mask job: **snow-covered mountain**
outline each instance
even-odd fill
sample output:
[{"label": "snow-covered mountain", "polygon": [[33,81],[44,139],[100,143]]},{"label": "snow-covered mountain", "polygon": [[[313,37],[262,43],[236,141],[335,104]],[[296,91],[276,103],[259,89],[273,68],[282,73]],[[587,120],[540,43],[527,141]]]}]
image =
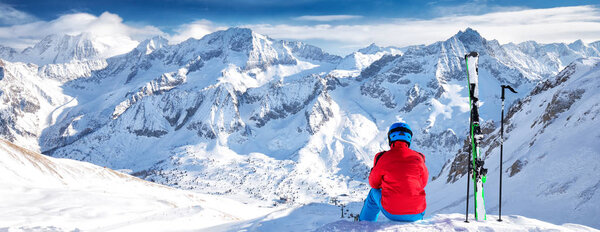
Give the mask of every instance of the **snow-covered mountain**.
[{"label": "snow-covered mountain", "polygon": [[33,46],[34,47],[28,47],[18,54],[15,50],[10,54],[4,54],[0,53],[0,58],[11,61],[17,61],[29,63],[34,63],[41,66],[48,64],[68,63],[76,60],[81,61],[100,58],[100,50],[103,50],[107,48],[100,47],[92,41],[90,34],[81,34],[76,36],[52,34],[47,36]]},{"label": "snow-covered mountain", "polygon": [[81,34],[76,36],[62,35],[50,35],[46,37],[34,46],[25,49],[21,54],[21,61],[35,63],[39,65],[54,63],[67,63],[73,60],[83,60],[99,58],[101,48],[95,47],[93,41],[89,38],[90,34]]},{"label": "snow-covered mountain", "polygon": [[[502,172],[504,176],[503,195],[503,212],[509,214],[518,214],[558,223],[570,222],[581,223],[598,228],[600,223],[597,219],[600,214],[600,175],[597,171],[600,167],[600,144],[598,143],[600,123],[597,119],[600,115],[600,58],[587,58],[574,61],[554,77],[541,82],[525,97],[516,102],[507,113],[505,123],[504,159]],[[428,192],[445,191],[445,196],[432,194],[428,201],[448,203],[432,206],[433,213],[456,212],[464,209],[465,177],[468,153],[460,152],[453,161],[448,164],[441,174],[438,181],[432,183]],[[486,165],[489,170],[486,186],[486,204],[488,211],[493,213],[498,211],[499,166],[500,144],[498,128],[488,128],[483,150],[486,158]]]},{"label": "snow-covered mountain", "polygon": [[63,94],[63,90],[60,82],[50,78],[46,78],[38,75],[38,68],[35,64],[13,63],[0,59],[0,133],[1,137],[10,141],[16,143],[29,149],[40,151],[39,139],[44,129],[58,121],[58,117],[62,109],[78,104],[72,98]]},{"label": "snow-covered mountain", "polygon": [[[315,74],[331,70],[341,58],[327,54],[318,48],[303,44],[273,40],[246,29],[235,28],[209,35],[200,40],[189,40],[178,45],[165,47],[147,54],[137,49],[128,54],[109,59],[107,68],[98,72],[90,78],[79,79],[66,84],[65,90],[80,102],[63,115],[67,118],[46,129],[41,141],[46,152],[55,156],[79,159],[110,167],[132,169],[136,174],[151,179],[159,179],[164,183],[184,185],[189,188],[201,187],[208,192],[224,192],[230,189],[237,189],[244,194],[252,194],[250,189],[259,189],[264,199],[281,199],[284,195],[271,190],[285,186],[285,192],[295,192],[296,185],[286,185],[283,181],[299,182],[310,179],[307,175],[287,175],[296,168],[291,156],[297,156],[296,151],[316,133],[330,114],[328,107],[331,101],[327,93],[327,78]],[[217,190],[208,188],[214,180],[197,178],[192,181],[182,180],[181,169],[186,172],[194,171],[204,162],[209,167],[194,175],[207,175],[212,172],[221,173],[227,168],[250,170],[239,166],[227,165],[221,160],[213,160],[214,156],[226,158],[228,152],[243,163],[248,162],[247,155],[257,151],[270,156],[257,156],[260,164],[280,171],[265,173],[282,182],[272,185],[256,173],[252,174],[253,178],[260,178],[258,183],[223,181]],[[278,125],[263,126],[272,121],[283,121],[288,115],[297,115],[292,131],[274,129]],[[102,155],[90,155],[90,150],[105,149],[108,143],[114,144],[113,150]],[[330,173],[331,178],[324,178],[317,181],[327,181],[326,185],[340,185]],[[287,147],[284,143],[283,136],[295,136]],[[192,158],[193,162],[189,170],[181,159],[188,160]],[[80,152],[72,153],[73,147],[81,147]],[[261,144],[259,140],[271,140],[270,144]],[[152,150],[144,155],[138,152],[147,149]],[[193,148],[201,153],[188,153]],[[242,183],[245,188],[235,188]],[[326,168],[321,166],[321,174]]]},{"label": "snow-covered mountain", "polygon": [[546,44],[540,44],[534,41],[529,41],[518,44],[509,43],[503,46],[507,52],[507,55],[514,60],[521,63],[521,69],[526,72],[530,72],[533,70],[539,70],[543,78],[548,78],[548,74],[554,74],[567,66],[573,61],[579,58],[592,57],[596,57],[600,56],[600,41],[595,43],[585,44],[580,40],[579,40],[569,44],[560,43]]},{"label": "snow-covered mountain", "polygon": [[382,52],[384,52],[395,55],[401,55],[405,49],[406,48],[400,48],[392,46],[384,47],[377,46],[374,42],[368,46],[364,48],[359,49],[357,52],[364,54],[376,54]]},{"label": "snow-covered mountain", "polygon": [[7,60],[12,60],[18,52],[14,49],[9,47],[7,47],[0,45],[0,58]]},{"label": "snow-covered mountain", "polygon": [[83,33],[76,35],[63,35],[53,34],[45,37],[33,46],[27,48],[18,53],[15,49],[0,46],[0,59],[16,62],[34,63],[40,66],[48,64],[55,64],[70,63],[76,61],[85,61],[103,59],[124,53],[135,47],[138,43],[128,38],[124,38],[111,36],[100,36],[88,33]]},{"label": "snow-covered mountain", "polygon": [[[509,99],[523,98],[540,83],[552,78],[566,65],[580,58],[598,56],[598,42],[590,44],[581,43],[544,45],[533,42],[501,45],[496,40],[487,40],[470,28],[446,40],[429,45],[401,48],[383,48],[372,45],[343,58],[328,54],[319,48],[299,42],[275,40],[247,29],[233,28],[210,34],[199,40],[191,39],[173,46],[160,36],[140,43],[131,52],[106,59],[75,60],[68,63],[39,66],[7,62],[0,66],[13,77],[10,81],[0,80],[0,87],[17,85],[30,95],[22,99],[45,99],[31,80],[51,81],[57,101],[46,108],[57,111],[40,111],[33,118],[23,118],[11,108],[22,101],[3,92],[1,97],[13,99],[14,105],[4,105],[3,120],[14,127],[38,123],[26,142],[9,137],[19,133],[12,129],[3,130],[2,136],[19,144],[39,142],[39,149],[49,155],[86,161],[115,169],[128,169],[135,176],[160,183],[204,193],[228,195],[247,201],[258,200],[276,205],[327,202],[332,196],[347,195],[350,201],[362,201],[368,189],[366,179],[375,153],[387,149],[386,132],[389,125],[400,120],[408,122],[415,131],[414,149],[426,154],[428,166],[434,180],[428,190],[431,208],[441,212],[455,212],[461,207],[448,205],[459,201],[464,189],[458,190],[460,173],[450,181],[445,177],[457,172],[454,163],[465,155],[460,152],[468,133],[468,97],[465,83],[464,54],[471,51],[480,52],[481,114],[488,131],[493,131],[499,122],[499,84],[510,84],[520,92]],[[453,199],[446,200],[443,185],[456,189]],[[39,122],[45,118],[53,118],[46,124]]]},{"label": "snow-covered mountain", "polygon": [[367,47],[361,49],[343,58],[343,59],[338,65],[335,70],[332,71],[331,74],[337,76],[350,76],[354,77],[360,74],[360,71],[367,67],[371,64],[385,55],[402,55],[404,51],[409,48],[399,48],[391,46],[387,47],[380,47],[373,43]]}]

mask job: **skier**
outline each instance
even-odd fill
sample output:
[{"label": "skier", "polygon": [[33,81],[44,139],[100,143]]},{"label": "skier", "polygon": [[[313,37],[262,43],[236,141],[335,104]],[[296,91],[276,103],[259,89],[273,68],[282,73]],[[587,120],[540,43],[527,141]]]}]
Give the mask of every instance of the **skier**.
[{"label": "skier", "polygon": [[409,148],[412,137],[412,129],[405,123],[393,123],[389,129],[388,134],[388,140],[391,150],[378,153],[375,157],[374,164],[369,176],[369,183],[372,188],[366,198],[361,212],[359,218],[360,221],[376,221],[380,212],[392,221],[415,221],[423,219],[426,207],[426,195],[424,189],[427,183],[429,174],[425,164],[425,158],[423,154],[414,151]]}]

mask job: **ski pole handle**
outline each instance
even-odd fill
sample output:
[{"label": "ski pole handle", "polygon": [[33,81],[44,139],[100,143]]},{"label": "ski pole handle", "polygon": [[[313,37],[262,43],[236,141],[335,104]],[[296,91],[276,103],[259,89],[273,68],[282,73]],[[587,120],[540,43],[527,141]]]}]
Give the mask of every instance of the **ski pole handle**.
[{"label": "ski pole handle", "polygon": [[507,85],[503,85],[503,88],[508,88],[511,92],[516,93],[517,93],[511,86]]},{"label": "ski pole handle", "polygon": [[511,86],[507,85],[501,85],[502,89],[502,94],[501,99],[505,99],[505,91],[503,90],[508,89],[512,92],[515,93],[517,93]]}]

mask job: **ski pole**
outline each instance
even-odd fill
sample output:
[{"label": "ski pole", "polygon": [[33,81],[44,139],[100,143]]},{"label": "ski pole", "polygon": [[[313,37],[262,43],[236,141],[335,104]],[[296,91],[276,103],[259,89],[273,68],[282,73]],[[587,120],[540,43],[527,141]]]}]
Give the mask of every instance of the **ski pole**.
[{"label": "ski pole", "polygon": [[466,204],[465,221],[467,223],[469,223],[468,218],[469,200],[470,180],[471,170],[471,159],[468,159],[468,163],[467,177],[467,187]]},{"label": "ski pole", "polygon": [[501,213],[502,185],[502,177],[503,151],[503,129],[504,119],[503,117],[504,113],[504,109],[505,103],[504,105],[505,95],[505,89],[509,89],[512,93],[517,93],[513,88],[508,85],[501,85],[502,90],[501,97],[502,102],[501,119],[501,137],[500,158],[500,172],[499,193],[499,217],[498,221],[500,222],[502,221],[501,217]]}]

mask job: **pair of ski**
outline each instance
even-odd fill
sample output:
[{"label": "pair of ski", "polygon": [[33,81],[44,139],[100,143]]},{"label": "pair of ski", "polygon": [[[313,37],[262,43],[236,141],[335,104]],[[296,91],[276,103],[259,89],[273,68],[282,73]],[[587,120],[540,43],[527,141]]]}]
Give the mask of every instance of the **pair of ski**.
[{"label": "pair of ski", "polygon": [[[478,109],[479,105],[478,61],[479,56],[477,52],[472,52],[466,55],[465,54],[465,59],[467,70],[468,88],[469,92],[470,110],[470,124],[471,158],[469,163],[468,172],[474,183],[474,193],[475,215],[476,220],[486,220],[486,216],[483,185],[486,181],[487,169],[483,168],[484,162],[483,158],[480,153],[480,144],[483,138],[480,126]],[[514,93],[517,93],[514,89],[507,85],[502,85],[502,95],[501,138],[500,161],[500,177],[499,212],[499,217],[498,221],[501,221],[501,201],[502,179],[502,161],[503,139],[503,132],[504,96],[504,90],[508,89]],[[467,189],[466,216],[465,222],[468,222],[468,201],[470,186],[469,188],[470,181],[467,177]]]}]

